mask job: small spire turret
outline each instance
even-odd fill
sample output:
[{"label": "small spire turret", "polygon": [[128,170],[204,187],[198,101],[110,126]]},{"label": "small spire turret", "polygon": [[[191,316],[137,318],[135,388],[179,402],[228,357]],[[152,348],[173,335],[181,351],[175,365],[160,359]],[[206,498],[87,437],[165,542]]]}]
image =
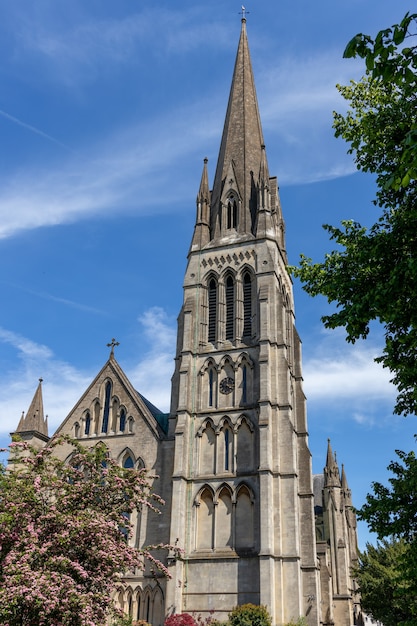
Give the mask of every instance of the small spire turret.
[{"label": "small spire turret", "polygon": [[210,192],[208,178],[208,170],[207,166],[208,162],[207,156],[204,160],[203,170],[199,189],[196,201],[196,221],[191,246],[191,251],[200,249],[208,243],[210,239],[209,215],[210,213]]},{"label": "small spire turret", "polygon": [[43,378],[39,378],[39,383],[31,403],[27,412],[22,414],[17,428],[15,433],[21,435],[24,433],[33,433],[33,435],[45,440],[48,440],[48,430],[47,417],[45,418],[44,413],[42,389]]},{"label": "small spire turret", "polygon": [[325,487],[331,487],[329,486],[337,487],[341,487],[340,472],[337,464],[336,457],[333,453],[331,446],[330,439],[328,439],[328,443],[326,463],[324,470],[325,482]]},{"label": "small spire turret", "polygon": [[342,465],[341,485],[345,497],[346,503],[348,506],[352,506],[351,491],[349,487],[343,463]]}]

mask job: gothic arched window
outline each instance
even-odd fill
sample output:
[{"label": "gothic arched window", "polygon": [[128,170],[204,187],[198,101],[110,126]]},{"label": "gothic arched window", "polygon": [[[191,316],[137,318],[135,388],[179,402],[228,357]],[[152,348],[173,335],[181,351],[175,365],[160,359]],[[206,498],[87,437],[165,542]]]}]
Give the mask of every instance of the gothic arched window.
[{"label": "gothic arched window", "polygon": [[215,540],[215,547],[217,548],[232,547],[232,501],[230,491],[225,486],[221,491],[218,497],[216,509]]},{"label": "gothic arched window", "polygon": [[208,342],[214,343],[216,339],[217,319],[217,283],[215,279],[211,278],[209,282],[208,289]]},{"label": "gothic arched window", "polygon": [[126,412],[124,408],[122,408],[120,412],[120,431],[123,432],[125,431],[126,425]]},{"label": "gothic arched window", "polygon": [[128,454],[123,461],[123,468],[128,469],[133,469],[134,467],[134,461],[130,454]]},{"label": "gothic arched window", "polygon": [[237,549],[250,549],[254,547],[254,516],[253,505],[251,495],[247,487],[243,486],[239,490],[236,502],[235,519],[235,545]]},{"label": "gothic arched window", "polygon": [[211,407],[213,406],[213,402],[214,374],[213,368],[209,368],[209,387],[208,402],[208,406]]},{"label": "gothic arched window", "polygon": [[233,277],[229,275],[226,279],[226,293],[225,291],[226,298],[226,340],[233,341],[234,335],[235,304],[234,282]]},{"label": "gothic arched window", "polygon": [[107,381],[105,388],[105,399],[103,415],[103,419],[101,433],[107,433],[108,429],[109,418],[110,408],[110,402],[111,396],[112,386],[110,381]]},{"label": "gothic arched window", "polygon": [[197,534],[196,539],[197,549],[203,550],[212,549],[213,545],[213,532],[214,510],[213,497],[211,491],[206,487],[201,494],[198,504],[196,514],[197,512]]},{"label": "gothic arched window", "polygon": [[230,196],[227,203],[227,221],[226,225],[227,229],[237,228],[237,202],[234,196]]},{"label": "gothic arched window", "polygon": [[242,370],[242,403],[246,404],[247,402],[247,365],[243,363]]},{"label": "gothic arched window", "polygon": [[252,336],[252,319],[253,315],[252,310],[252,281],[251,276],[249,272],[245,272],[243,279],[243,336]]},{"label": "gothic arched window", "polygon": [[230,431],[227,427],[224,432],[224,450],[225,454],[224,463],[224,467],[225,471],[229,471],[230,469],[230,459],[231,439],[231,435]]},{"label": "gothic arched window", "polygon": [[89,411],[86,415],[85,420],[85,424],[84,433],[87,437],[90,434],[91,420],[90,414]]}]

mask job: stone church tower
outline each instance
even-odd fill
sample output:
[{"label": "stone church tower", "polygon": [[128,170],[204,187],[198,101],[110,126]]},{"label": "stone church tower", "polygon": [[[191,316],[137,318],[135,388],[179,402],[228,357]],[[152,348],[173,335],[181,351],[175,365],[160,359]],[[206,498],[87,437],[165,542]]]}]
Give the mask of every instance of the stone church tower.
[{"label": "stone church tower", "polygon": [[[190,612],[225,620],[232,607],[249,602],[266,605],[276,626],[305,617],[308,626],[328,625],[349,626],[356,622],[351,564],[356,557],[356,524],[346,477],[340,475],[330,447],[324,475],[313,481],[302,382],[300,341],[294,325],[294,303],[285,247],[284,228],[276,178],[269,174],[246,33],[246,20],[244,16],[213,187],[210,192],[206,159],[197,198],[197,212],[184,281],[184,302],[180,312],[170,414],[166,416],[136,391],[114,356],[115,341],[110,342],[110,357],[53,436],[68,434],[91,447],[103,441],[112,457],[124,467],[144,467],[157,477],[154,488],[167,502],[157,519],[147,511],[136,514],[133,545],[142,546],[157,543],[175,543],[185,550],[183,560],[166,560],[172,579],[131,572],[115,592],[118,605],[133,618],[161,626],[168,613]],[[39,447],[46,444],[48,437],[40,384],[27,415],[22,417],[16,432]],[[71,450],[61,446],[56,453],[68,459]]]},{"label": "stone church tower", "polygon": [[308,446],[304,395],[302,389],[300,341],[295,328],[291,279],[287,273],[284,228],[276,178],[269,175],[246,32],[246,20],[242,18],[242,27],[213,188],[209,191],[206,161],[197,198],[197,215],[184,282],[184,302],[179,319],[178,342],[170,419],[170,432],[175,438],[172,504],[171,538],[185,548],[185,563],[177,563],[176,579],[183,581],[168,602],[187,611],[223,611],[225,616],[234,605],[249,602],[268,605],[276,624],[308,614],[309,624],[317,624],[318,577],[314,540],[314,511],[310,452]]}]

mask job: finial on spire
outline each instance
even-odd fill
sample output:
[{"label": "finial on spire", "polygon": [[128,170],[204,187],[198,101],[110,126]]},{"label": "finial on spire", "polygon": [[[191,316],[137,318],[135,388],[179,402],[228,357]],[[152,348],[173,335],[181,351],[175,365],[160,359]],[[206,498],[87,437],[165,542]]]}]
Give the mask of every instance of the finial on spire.
[{"label": "finial on spire", "polygon": [[242,15],[242,21],[246,21],[246,15],[249,14],[249,10],[248,12],[245,7],[242,4],[241,9],[242,9],[240,13],[239,11],[239,14]]},{"label": "finial on spire", "polygon": [[120,345],[121,344],[114,339],[116,338],[112,338],[111,342],[107,344],[107,347],[111,347],[110,357],[111,356],[114,354],[114,349],[115,347]]}]

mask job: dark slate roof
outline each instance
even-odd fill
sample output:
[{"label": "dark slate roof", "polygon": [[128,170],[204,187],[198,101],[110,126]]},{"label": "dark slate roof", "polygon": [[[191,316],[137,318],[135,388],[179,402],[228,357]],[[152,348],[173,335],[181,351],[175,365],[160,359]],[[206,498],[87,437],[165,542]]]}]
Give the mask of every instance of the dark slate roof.
[{"label": "dark slate roof", "polygon": [[313,474],[313,482],[314,504],[315,507],[323,507],[323,500],[324,478],[324,474]]},{"label": "dark slate roof", "polygon": [[164,413],[160,410],[141,394],[137,392],[139,396],[151,413],[156,420],[163,431],[166,434],[168,430],[168,421],[169,413]]}]

